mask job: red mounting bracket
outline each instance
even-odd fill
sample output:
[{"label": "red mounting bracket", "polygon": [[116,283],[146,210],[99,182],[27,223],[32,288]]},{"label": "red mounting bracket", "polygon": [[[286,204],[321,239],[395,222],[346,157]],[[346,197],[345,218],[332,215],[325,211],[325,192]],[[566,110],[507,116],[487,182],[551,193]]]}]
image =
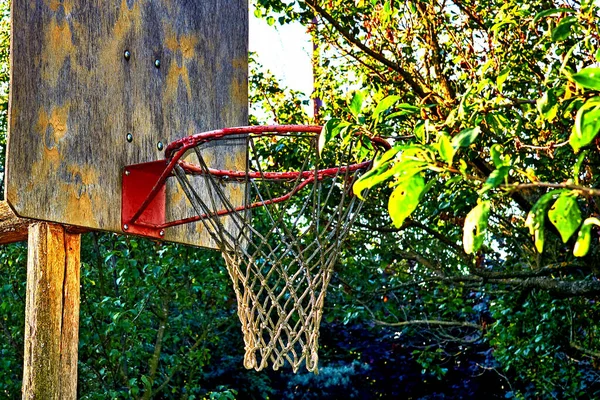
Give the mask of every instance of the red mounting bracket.
[{"label": "red mounting bracket", "polygon": [[122,178],[122,204],[121,217],[122,229],[124,233],[140,235],[160,239],[164,237],[164,230],[162,227],[166,221],[166,194],[165,185],[162,186],[144,210],[134,222],[131,221],[151,192],[165,170],[168,163],[165,159],[164,160],[132,165],[125,167]]}]

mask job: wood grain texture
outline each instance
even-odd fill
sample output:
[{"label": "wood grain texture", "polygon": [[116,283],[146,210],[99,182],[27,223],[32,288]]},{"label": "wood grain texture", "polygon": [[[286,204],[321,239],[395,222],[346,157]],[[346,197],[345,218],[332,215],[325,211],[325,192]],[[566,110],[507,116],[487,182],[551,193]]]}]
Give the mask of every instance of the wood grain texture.
[{"label": "wood grain texture", "polygon": [[30,225],[28,242],[27,285],[26,304],[24,369],[22,395],[24,399],[77,399],[77,374],[80,285],[80,235],[67,233],[62,226],[44,222]]},{"label": "wood grain texture", "polygon": [[[164,156],[157,146],[201,131],[247,124],[247,59],[248,15],[247,0],[172,1],[168,0],[123,0],[119,2],[91,0],[14,0],[12,7],[11,96],[7,164],[7,199],[19,216],[102,230],[122,232],[120,213],[122,172],[125,165],[157,160]],[[231,143],[212,148],[214,168],[244,169],[245,145]],[[212,243],[198,223],[190,226],[167,229],[166,240],[211,247]],[[168,184],[167,218],[185,217],[193,214],[185,197],[175,184]],[[230,194],[234,203],[241,202],[240,189],[235,187]],[[126,141],[128,132],[134,137],[131,142]],[[130,52],[129,60],[124,55],[126,50]]]},{"label": "wood grain texture", "polygon": [[6,201],[0,201],[0,245],[2,245],[16,242],[27,241],[28,227],[33,221],[17,217]]}]

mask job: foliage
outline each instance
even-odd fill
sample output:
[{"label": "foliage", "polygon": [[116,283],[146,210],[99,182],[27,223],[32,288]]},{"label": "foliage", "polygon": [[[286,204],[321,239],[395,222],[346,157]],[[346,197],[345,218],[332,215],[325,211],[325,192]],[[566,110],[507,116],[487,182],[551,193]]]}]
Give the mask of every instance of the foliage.
[{"label": "foliage", "polygon": [[[308,26],[316,44],[314,101],[319,104],[312,120],[305,111],[310,99],[285,88],[253,59],[250,71],[251,123],[326,123],[319,146],[322,152],[332,154],[336,141],[362,135],[364,146],[356,148],[357,158],[370,146],[370,137],[384,137],[394,148],[378,156],[371,169],[353,188],[367,202],[342,250],[327,299],[321,338],[321,375],[292,375],[287,371],[257,373],[241,369],[242,344],[228,277],[219,254],[108,234],[87,234],[83,242],[80,372],[80,395],[85,398],[325,398],[383,396],[426,398],[509,398],[597,398],[600,392],[598,323],[600,284],[598,232],[600,73],[599,9],[597,3],[547,0],[471,1],[412,0],[300,1],[256,0],[256,13],[272,24],[299,21]],[[22,244],[4,247],[0,253],[0,337],[0,391],[7,397],[19,397],[21,370],[26,248]],[[7,90],[7,2],[0,2],[0,80]],[[301,149],[278,149],[287,159],[279,168],[291,168]],[[0,95],[0,129],[6,130],[7,95]],[[6,136],[0,133],[0,151]]]},{"label": "foliage", "polygon": [[[368,197],[363,216],[343,255],[330,312],[348,322],[366,320],[418,332],[429,331],[441,342],[491,343],[500,366],[484,365],[512,378],[510,394],[517,397],[578,397],[597,393],[595,363],[600,355],[593,317],[600,288],[596,276],[598,272],[598,157],[600,61],[597,3],[561,1],[392,1],[296,1],[257,0],[258,14],[283,23],[297,20],[309,25],[318,53],[315,97],[325,105],[316,119],[328,120],[321,145],[336,137],[358,134],[385,137],[395,147],[375,160],[372,170],[354,186],[355,195]],[[426,349],[417,355],[427,371],[443,376],[435,352]],[[551,319],[550,315],[563,317],[566,309],[578,318]]]}]

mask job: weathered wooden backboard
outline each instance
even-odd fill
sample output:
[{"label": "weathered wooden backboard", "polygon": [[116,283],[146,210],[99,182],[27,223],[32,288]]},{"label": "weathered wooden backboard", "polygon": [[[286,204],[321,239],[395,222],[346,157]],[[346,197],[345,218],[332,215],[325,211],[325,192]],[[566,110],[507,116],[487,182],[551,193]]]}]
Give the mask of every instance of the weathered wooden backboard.
[{"label": "weathered wooden backboard", "polygon": [[[185,1],[163,0],[12,0],[11,87],[6,196],[10,205],[19,216],[94,229],[121,232],[121,186],[123,166],[162,159],[162,147],[176,139],[203,131],[247,124],[247,65],[248,15],[247,0],[195,0]],[[200,223],[165,230],[165,240],[209,247],[214,247]],[[245,145],[214,146],[214,168],[244,169]],[[180,218],[194,214],[181,190],[173,183],[167,187],[167,219]]]}]

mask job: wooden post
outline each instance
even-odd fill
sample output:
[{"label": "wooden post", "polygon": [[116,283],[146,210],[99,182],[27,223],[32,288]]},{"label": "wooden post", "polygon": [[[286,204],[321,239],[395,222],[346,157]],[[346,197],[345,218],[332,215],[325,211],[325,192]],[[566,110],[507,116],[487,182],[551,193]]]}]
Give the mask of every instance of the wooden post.
[{"label": "wooden post", "polygon": [[80,282],[80,235],[67,232],[63,226],[44,222],[40,222],[29,226],[28,243],[27,282],[23,387],[22,391],[23,399],[63,400],[76,399],[77,391],[77,376]]}]

